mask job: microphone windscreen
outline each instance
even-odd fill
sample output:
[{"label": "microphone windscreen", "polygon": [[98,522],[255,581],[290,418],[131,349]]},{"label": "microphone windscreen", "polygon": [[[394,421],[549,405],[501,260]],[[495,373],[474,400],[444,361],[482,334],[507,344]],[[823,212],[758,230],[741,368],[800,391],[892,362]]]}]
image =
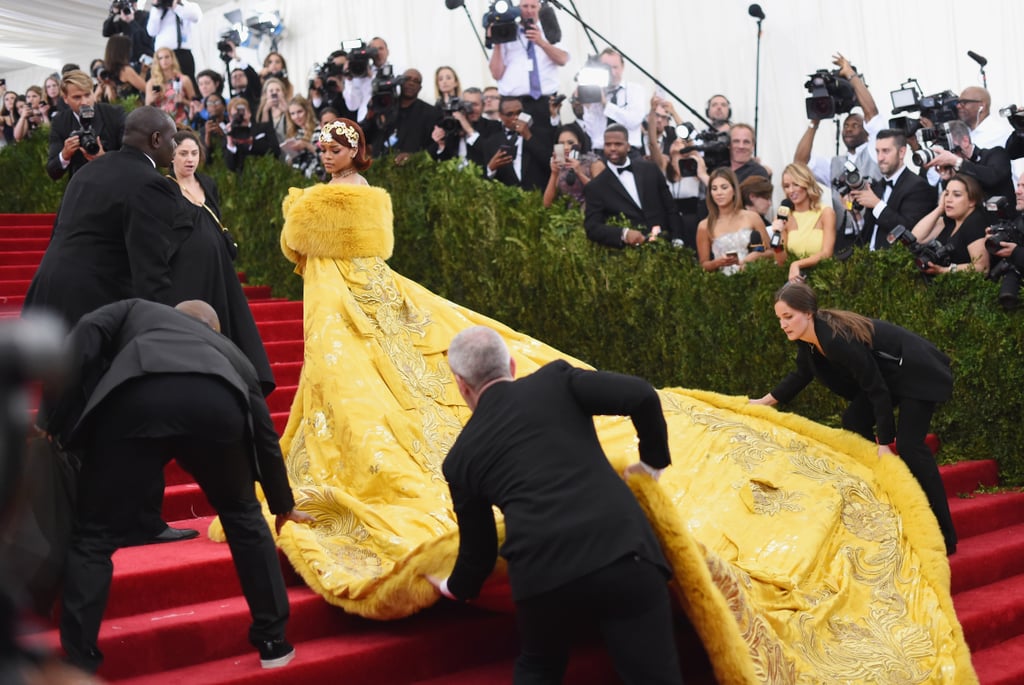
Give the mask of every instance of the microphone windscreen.
[{"label": "microphone windscreen", "polygon": [[987,59],[984,57],[974,52],[969,50],[967,53],[969,57],[975,61],[982,67],[987,66]]},{"label": "microphone windscreen", "polygon": [[446,7],[451,10],[456,9],[464,5],[464,0],[445,0]]},{"label": "microphone windscreen", "polygon": [[749,5],[748,12],[750,16],[761,20],[765,20],[765,15],[763,9],[757,3]]}]

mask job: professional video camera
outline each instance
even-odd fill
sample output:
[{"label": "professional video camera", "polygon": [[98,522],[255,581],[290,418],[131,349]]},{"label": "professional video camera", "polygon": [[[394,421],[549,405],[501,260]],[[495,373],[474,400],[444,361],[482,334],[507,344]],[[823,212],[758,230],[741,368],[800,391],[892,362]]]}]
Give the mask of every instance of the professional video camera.
[{"label": "professional video camera", "polygon": [[838,70],[831,71],[823,69],[809,75],[809,80],[803,85],[812,95],[805,100],[806,112],[808,119],[821,120],[832,118],[839,114],[848,113],[857,103],[855,92],[852,86],[848,80],[840,76]]},{"label": "professional video camera", "polygon": [[[949,90],[926,96],[922,95],[922,91],[916,79],[911,78],[902,84],[900,89],[895,90],[890,93],[893,106],[892,114],[896,115],[905,112],[919,112],[921,117],[927,118],[934,124],[940,124],[958,119],[957,106],[959,100],[958,96]],[[923,127],[919,120],[903,116],[890,119],[889,128],[900,131],[907,136],[912,136]]]},{"label": "professional video camera", "polygon": [[378,54],[377,48],[369,46],[362,39],[354,39],[342,41],[342,49],[346,52],[348,60],[345,71],[346,75],[356,78],[365,77],[369,75],[369,71],[370,63],[377,58]]},{"label": "professional video camera", "polygon": [[1006,118],[1018,136],[1024,136],[1024,110],[1019,109],[1016,105],[1012,104],[999,110],[1000,116]]},{"label": "professional video camera", "polygon": [[231,61],[234,49],[243,42],[238,31],[233,29],[221,33],[217,44],[217,48],[219,52],[220,59],[226,63]]},{"label": "professional video camera", "polygon": [[337,79],[345,75],[346,65],[342,64],[336,64],[334,60],[338,53],[332,53],[324,62],[320,63],[314,64],[309,81],[309,89],[311,90],[315,87],[314,79],[320,79],[324,93],[334,96],[341,92],[342,87]]},{"label": "professional video camera", "polygon": [[113,0],[110,7],[110,14],[115,15],[132,12],[135,10],[135,4],[133,0]]},{"label": "professional video camera", "polygon": [[405,76],[394,76],[392,64],[385,64],[380,67],[372,82],[371,108],[375,114],[385,113],[397,107],[401,86],[405,79]]},{"label": "professional video camera", "polygon": [[852,190],[860,190],[867,186],[869,179],[865,178],[855,164],[850,160],[846,160],[839,175],[832,179],[831,186],[841,195],[846,195]]},{"label": "professional video camera", "polygon": [[1013,220],[1009,201],[1004,196],[994,196],[985,201],[985,208],[995,219],[988,230],[984,245],[990,256],[991,265],[987,277],[990,281],[1000,281],[999,302],[1006,309],[1012,309],[1017,305],[1021,281],[1021,273],[1008,259],[995,256],[996,252],[1001,249],[1002,241],[1024,246],[1024,228],[1020,219]]},{"label": "professional video camera", "polygon": [[898,241],[905,245],[911,252],[919,269],[923,271],[927,269],[930,263],[940,266],[949,266],[954,246],[950,244],[944,245],[935,240],[924,243],[919,242],[910,230],[902,225],[898,225],[887,235],[887,241],[892,244]]},{"label": "professional video camera", "polygon": [[93,107],[88,105],[82,105],[78,114],[81,123],[81,127],[69,133],[69,137],[78,136],[80,146],[84,152],[90,155],[95,155],[99,152],[100,146],[98,139],[92,125],[95,115]]},{"label": "professional video camera", "polygon": [[443,117],[439,125],[448,134],[453,133],[461,129],[461,123],[453,116],[457,112],[461,112],[466,115],[472,114],[473,108],[472,103],[467,102],[457,97],[453,97],[446,103],[441,106]]},{"label": "professional video camera", "polygon": [[574,78],[577,83],[576,95],[575,100],[581,104],[589,104],[601,102],[610,83],[611,77],[610,67],[602,62],[597,56],[591,55],[587,59],[584,65]]},{"label": "professional video camera", "polygon": [[693,124],[685,122],[675,128],[678,139],[695,141],[693,145],[685,147],[679,152],[684,155],[694,151],[701,152],[708,172],[721,167],[729,167],[731,159],[729,150],[730,142],[729,133],[710,129],[698,132]]},{"label": "professional video camera", "polygon": [[513,42],[516,38],[518,33],[518,26],[517,21],[520,17],[520,10],[507,0],[495,0],[484,15],[482,22],[484,29],[488,29],[487,46],[490,47],[494,44]]}]

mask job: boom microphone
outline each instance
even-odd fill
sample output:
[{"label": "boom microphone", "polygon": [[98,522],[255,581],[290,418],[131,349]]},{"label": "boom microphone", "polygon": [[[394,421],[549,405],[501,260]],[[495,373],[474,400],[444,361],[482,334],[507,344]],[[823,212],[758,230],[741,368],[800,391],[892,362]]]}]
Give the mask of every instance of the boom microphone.
[{"label": "boom microphone", "polygon": [[464,0],[445,0],[446,7],[450,10],[458,9],[460,7],[464,6]]},{"label": "boom microphone", "polygon": [[761,20],[765,20],[765,14],[763,10],[760,5],[755,3],[750,5],[748,9],[748,14],[752,17]]},{"label": "boom microphone", "polygon": [[980,65],[978,66],[985,67],[987,64],[987,59],[984,57],[974,52],[969,50],[966,54],[972,59]]}]

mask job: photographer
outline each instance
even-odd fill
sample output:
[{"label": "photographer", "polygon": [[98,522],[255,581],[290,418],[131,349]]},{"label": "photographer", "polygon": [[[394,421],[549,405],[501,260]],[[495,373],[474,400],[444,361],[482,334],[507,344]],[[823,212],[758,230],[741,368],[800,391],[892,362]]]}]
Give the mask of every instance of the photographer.
[{"label": "photographer", "polygon": [[979,205],[983,200],[981,187],[974,178],[963,174],[957,174],[948,181],[940,204],[914,226],[913,233],[918,243],[925,244],[934,240],[948,249],[950,262],[948,266],[928,262],[923,271],[928,274],[953,273],[970,270],[987,273],[989,265],[988,253],[985,248],[985,230],[991,219]]},{"label": "photographer", "polygon": [[[396,163],[402,163],[409,155],[429,148],[432,143],[431,133],[442,117],[439,109],[418,98],[422,85],[422,75],[417,69],[407,69],[400,79],[400,95],[397,102],[378,101],[376,93],[370,104],[366,119],[361,125],[368,141],[372,144],[373,158],[378,158],[392,152],[396,153]],[[393,99],[393,94],[388,93],[385,99]]]},{"label": "photographer", "polygon": [[222,149],[227,124],[226,105],[221,95],[217,93],[211,93],[202,101],[204,117],[199,117],[193,120],[193,124],[196,131],[203,136],[203,140],[206,150],[210,151],[207,161],[208,164],[213,161],[213,151]]},{"label": "photographer", "polygon": [[68,108],[60,112],[52,121],[46,170],[52,180],[59,180],[66,172],[70,176],[93,159],[109,151],[120,149],[124,132],[125,112],[121,107],[99,103],[94,105],[91,77],[79,70],[71,70],[63,75],[61,82],[61,93]]},{"label": "photographer", "polygon": [[[850,82],[863,114],[850,113],[843,122],[841,135],[847,153],[829,158],[811,155],[814,138],[821,120],[811,119],[794,152],[794,161],[806,164],[812,171],[816,179],[827,187],[836,180],[843,178],[847,162],[853,164],[862,181],[869,183],[880,178],[882,174],[878,167],[875,149],[875,137],[885,121],[879,116],[877,106],[862,78],[843,55],[836,53],[833,57],[833,64],[839,67],[838,76]],[[831,203],[837,217],[837,250],[851,245],[860,231],[859,222],[852,211],[847,210],[847,199],[832,185]]]},{"label": "photographer", "polygon": [[[536,131],[550,134],[552,130],[550,100],[559,87],[558,68],[568,63],[570,56],[568,52],[549,42],[546,29],[540,20],[540,0],[522,0],[519,5],[520,21],[515,40],[494,45],[489,65],[491,74],[497,83],[500,95],[515,97],[521,101],[524,111],[533,118]],[[492,27],[487,26],[487,35],[490,40]],[[646,104],[645,98],[641,103]]]},{"label": "photographer", "polygon": [[993,280],[1000,280],[999,302],[1007,310],[1015,309],[1019,301],[1019,293],[1024,267],[1024,216],[1024,176],[1018,182],[1016,188],[1016,207],[1017,215],[1007,227],[995,225],[987,230],[986,248],[990,254],[991,269],[987,277]]},{"label": "photographer", "polygon": [[590,181],[604,170],[605,166],[592,151],[590,139],[576,122],[559,127],[557,134],[557,142],[554,147],[550,164],[551,174],[543,196],[544,207],[550,207],[560,195],[580,205],[584,204],[584,188]]},{"label": "photographer", "polygon": [[342,50],[338,50],[331,53],[322,65],[314,65],[314,71],[311,75],[308,86],[308,99],[315,112],[319,115],[322,111],[329,108],[338,113],[341,117],[356,120],[356,113],[349,110],[345,103],[343,93],[345,82],[344,74],[347,68],[347,54]]},{"label": "photographer", "polygon": [[373,82],[382,66],[388,63],[389,51],[386,41],[379,36],[373,38],[366,47],[371,61],[364,64],[361,57],[353,60],[353,55],[349,55],[348,63],[344,76],[344,83],[342,93],[345,108],[356,114],[354,120],[361,121],[368,116],[368,110],[373,94]]},{"label": "photographer", "polygon": [[104,59],[105,74],[101,74],[101,78],[105,76],[113,86],[116,101],[132,96],[137,96],[145,92],[146,82],[130,63],[130,40],[124,36],[115,35],[108,38]]},{"label": "photographer", "polygon": [[41,127],[49,127],[49,121],[41,108],[43,102],[44,92],[39,86],[32,85],[26,90],[25,99],[26,106],[22,110],[13,131],[14,141],[19,141],[25,138],[32,132]]},{"label": "photographer", "polygon": [[618,123],[626,128],[629,134],[630,158],[641,157],[643,152],[642,128],[650,101],[649,91],[638,83],[622,81],[624,65],[622,55],[610,48],[606,48],[599,54],[599,61],[607,67],[610,74],[609,85],[601,94],[600,102],[584,105],[584,117],[583,128],[593,140],[602,141],[605,126],[611,123]]},{"label": "photographer", "polygon": [[478,144],[481,140],[501,130],[500,122],[488,120],[482,117],[483,97],[482,90],[473,86],[465,90],[454,106],[450,104],[442,108],[443,116],[441,123],[433,128],[432,136],[433,144],[430,148],[432,156],[440,161],[455,158],[468,159],[481,167],[487,165]]},{"label": "photographer", "polygon": [[229,170],[241,172],[246,158],[252,156],[270,155],[276,158],[280,158],[280,149],[276,135],[270,123],[253,123],[251,110],[245,98],[235,97],[228,103],[229,121],[225,129],[224,152],[225,165]]},{"label": "photographer", "polygon": [[486,178],[496,180],[508,186],[517,186],[526,190],[543,189],[546,185],[550,175],[551,138],[545,133],[536,133],[531,126],[531,118],[525,114],[521,101],[514,97],[502,97],[499,107],[502,128],[479,143],[484,159],[488,160],[485,169]]},{"label": "photographer", "polygon": [[155,0],[147,24],[147,32],[153,39],[154,53],[161,48],[167,47],[173,50],[183,73],[192,81],[195,77],[195,62],[191,51],[193,46],[192,37],[202,16],[202,11],[197,3],[186,0]]},{"label": "photographer", "polygon": [[983,197],[981,201],[993,196],[1001,196],[1009,198],[1013,193],[1013,184],[1010,163],[1010,156],[1004,148],[998,146],[986,149],[975,146],[971,138],[971,133],[967,125],[960,121],[952,121],[941,125],[947,133],[948,142],[952,147],[948,149],[935,145],[932,149],[932,160],[922,165],[922,171],[935,168],[952,167],[954,172],[970,176],[976,179],[981,187]]},{"label": "photographer", "polygon": [[242,97],[246,99],[251,109],[255,109],[260,99],[262,88],[260,77],[253,67],[245,61],[240,59],[237,54],[237,47],[231,40],[223,39],[218,43],[221,59],[226,62],[229,75],[229,98]]},{"label": "photographer", "polygon": [[137,10],[137,0],[114,0],[111,4],[109,15],[102,25],[102,37],[109,38],[116,35],[123,35],[130,39],[131,45],[129,62],[135,67],[141,69],[151,63],[154,51],[153,38],[147,33],[147,26],[150,12],[143,10]]}]

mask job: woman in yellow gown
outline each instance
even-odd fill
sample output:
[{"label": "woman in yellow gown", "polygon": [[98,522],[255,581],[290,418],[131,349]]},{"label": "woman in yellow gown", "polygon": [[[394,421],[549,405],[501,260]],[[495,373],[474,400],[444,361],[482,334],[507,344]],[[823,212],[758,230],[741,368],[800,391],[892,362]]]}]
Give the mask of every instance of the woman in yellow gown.
[{"label": "woman in yellow gown", "polygon": [[[874,446],[861,438],[734,397],[669,388],[660,393],[672,444],[673,464],[659,482],[633,477],[629,482],[651,519],[674,569],[673,591],[704,643],[719,683],[977,683],[949,594],[949,570],[941,535],[922,491],[899,460],[878,460]],[[422,574],[447,575],[457,555],[457,528],[440,465],[468,415],[446,363],[447,344],[457,332],[476,323],[494,327],[507,340],[522,376],[555,358],[586,364],[436,295],[391,270],[386,263],[394,248],[390,196],[381,188],[341,183],[291,190],[284,203],[282,249],[304,279],[305,361],[282,446],[299,507],[317,517],[315,527],[285,525],[278,542],[308,584],[332,603],[363,616],[388,620],[408,615],[437,602],[438,595]],[[628,419],[604,417],[596,425],[608,456],[619,469],[637,459],[636,436]],[[365,156],[361,130],[342,140],[354,160]]]}]

